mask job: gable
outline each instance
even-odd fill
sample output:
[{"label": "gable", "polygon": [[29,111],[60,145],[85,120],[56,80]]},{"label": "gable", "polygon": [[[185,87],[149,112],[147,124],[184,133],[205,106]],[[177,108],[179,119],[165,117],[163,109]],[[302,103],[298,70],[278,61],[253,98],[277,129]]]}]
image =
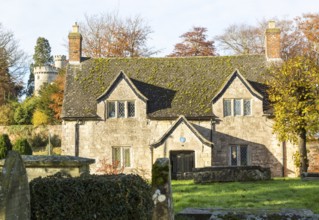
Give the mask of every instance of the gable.
[{"label": "gable", "polygon": [[96,100],[102,96],[107,94],[106,90],[110,86],[121,70],[127,74],[127,77],[140,93],[148,99],[147,104],[147,117],[154,119],[172,119],[176,118],[180,115],[184,115],[190,119],[208,119],[213,117],[211,101],[216,95],[223,84],[231,73],[237,68],[247,81],[259,83],[264,81],[263,73],[265,72],[265,57],[260,55],[255,56],[201,57],[177,58],[126,58],[92,59],[81,63],[81,69],[72,69],[75,67],[69,66],[67,73],[65,96],[62,114],[63,119],[68,120],[72,120],[79,117],[86,118],[97,117],[96,112]]},{"label": "gable", "polygon": [[240,74],[238,70],[237,70],[232,74],[231,74],[222,87],[217,93],[215,97],[211,100],[213,104],[217,102],[221,97],[228,98],[247,98],[251,96],[252,96],[260,100],[263,100],[263,95],[259,92]]},{"label": "gable", "polygon": [[118,100],[129,99],[134,99],[138,98],[145,102],[147,102],[147,98],[142,94],[141,93],[132,82],[125,74],[122,70],[119,74],[110,85],[97,99],[98,102],[108,99]]},{"label": "gable", "polygon": [[183,115],[179,117],[173,124],[160,138],[150,145],[150,146],[154,148],[158,147],[164,143],[168,137],[169,137],[179,128],[184,127],[187,129],[189,129],[190,133],[191,133],[196,136],[199,141],[203,144],[207,146],[212,147],[213,145],[213,143],[205,138]]}]

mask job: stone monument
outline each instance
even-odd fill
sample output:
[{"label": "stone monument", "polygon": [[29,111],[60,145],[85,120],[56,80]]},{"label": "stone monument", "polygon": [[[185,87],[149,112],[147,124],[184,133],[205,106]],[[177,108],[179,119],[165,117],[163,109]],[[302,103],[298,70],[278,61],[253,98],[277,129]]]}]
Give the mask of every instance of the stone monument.
[{"label": "stone monument", "polygon": [[171,183],[170,164],[168,158],[158,158],[153,165],[152,170],[152,186],[154,193],[152,198],[154,203],[154,207],[153,211],[152,220],[174,220],[173,201]]},{"label": "stone monument", "polygon": [[24,162],[18,152],[12,151],[11,150],[6,158],[4,166],[2,172],[0,176],[0,220],[26,220],[30,219],[30,194],[28,180],[26,170],[24,166]]}]

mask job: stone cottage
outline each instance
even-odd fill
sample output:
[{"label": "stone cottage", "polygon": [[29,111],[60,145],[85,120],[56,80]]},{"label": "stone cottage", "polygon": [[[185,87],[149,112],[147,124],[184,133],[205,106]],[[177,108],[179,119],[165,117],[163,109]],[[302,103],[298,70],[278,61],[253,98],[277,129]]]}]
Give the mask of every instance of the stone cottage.
[{"label": "stone cottage", "polygon": [[82,38],[78,26],[74,25],[69,37],[69,63],[67,71],[62,117],[62,154],[94,158],[98,163],[91,168],[94,173],[103,160],[110,164],[117,160],[125,172],[134,172],[149,176],[153,162],[160,157],[170,158],[173,177],[199,167],[214,166],[235,166],[258,165],[271,168],[272,176],[290,176],[295,174],[292,156],[296,149],[278,141],[272,131],[273,120],[267,97],[265,84],[267,67],[272,62],[280,62],[280,30],[271,23],[265,33],[266,55],[260,55],[172,58],[110,58],[90,59],[81,57],[81,46]]}]

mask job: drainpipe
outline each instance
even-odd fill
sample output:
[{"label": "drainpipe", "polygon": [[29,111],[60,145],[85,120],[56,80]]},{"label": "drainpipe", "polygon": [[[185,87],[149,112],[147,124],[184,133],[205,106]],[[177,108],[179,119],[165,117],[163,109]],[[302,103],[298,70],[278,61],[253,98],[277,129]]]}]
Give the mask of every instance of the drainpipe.
[{"label": "drainpipe", "polygon": [[[216,121],[215,123],[214,119],[211,119],[211,129],[210,136],[210,140],[213,144],[213,132],[215,131],[215,125]],[[214,152],[213,145],[211,147],[211,166],[213,166],[213,158]]]},{"label": "drainpipe", "polygon": [[151,160],[151,168],[153,165],[153,148],[154,147],[150,146]]},{"label": "drainpipe", "polygon": [[282,143],[282,177],[285,177],[286,159],[286,143],[284,140]]},{"label": "drainpipe", "polygon": [[78,119],[75,125],[75,156],[78,157],[79,155],[79,126],[83,124],[83,122],[79,120]]}]

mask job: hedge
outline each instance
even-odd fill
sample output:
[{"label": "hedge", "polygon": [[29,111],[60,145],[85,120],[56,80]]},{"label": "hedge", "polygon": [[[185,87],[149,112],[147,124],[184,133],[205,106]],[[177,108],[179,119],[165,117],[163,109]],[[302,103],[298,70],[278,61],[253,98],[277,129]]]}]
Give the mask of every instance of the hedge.
[{"label": "hedge", "polygon": [[43,178],[39,177],[30,182],[31,203],[31,219],[37,220],[58,219],[70,220],[77,219],[85,220],[100,219],[129,219],[136,220],[151,219],[153,204],[151,187],[140,176],[131,174],[127,175],[122,174],[120,175],[90,175],[72,178],[72,177],[63,178],[59,175]]},{"label": "hedge", "polygon": [[16,151],[22,155],[32,155],[32,149],[30,145],[27,140],[28,139],[23,138],[22,139],[18,139],[13,146],[13,150]]},{"label": "hedge", "polygon": [[12,150],[12,146],[9,136],[7,134],[4,134],[0,135],[0,159],[4,159],[7,155],[10,150]]}]

